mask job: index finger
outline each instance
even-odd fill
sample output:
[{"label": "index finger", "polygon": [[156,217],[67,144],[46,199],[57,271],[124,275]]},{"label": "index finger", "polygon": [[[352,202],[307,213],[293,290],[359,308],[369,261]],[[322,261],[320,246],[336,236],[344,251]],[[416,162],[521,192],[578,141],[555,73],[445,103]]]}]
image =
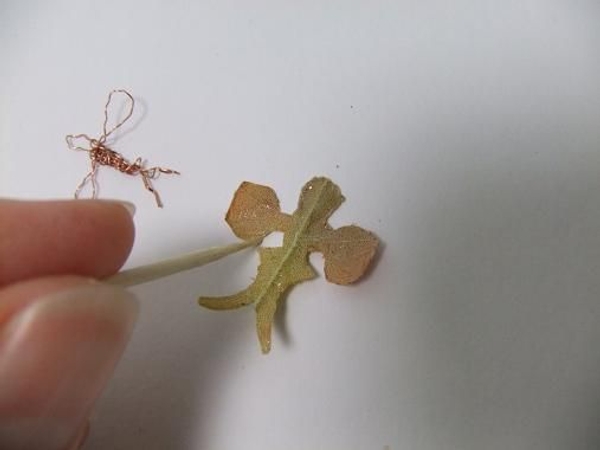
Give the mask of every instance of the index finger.
[{"label": "index finger", "polygon": [[128,257],[134,241],[133,205],[125,202],[91,200],[61,201],[26,201],[0,200],[0,286],[24,279],[49,275],[70,274],[99,278],[103,278],[116,273]]}]

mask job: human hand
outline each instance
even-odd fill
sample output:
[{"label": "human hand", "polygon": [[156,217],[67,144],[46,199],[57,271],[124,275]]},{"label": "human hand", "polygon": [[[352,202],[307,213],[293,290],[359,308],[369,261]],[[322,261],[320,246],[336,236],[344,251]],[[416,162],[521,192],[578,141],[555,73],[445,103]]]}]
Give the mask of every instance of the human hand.
[{"label": "human hand", "polygon": [[79,448],[85,438],[90,411],[111,375],[129,339],[138,311],[137,300],[127,291],[94,281],[116,273],[129,255],[134,239],[133,205],[93,200],[34,202],[0,200],[0,448],[11,450],[69,450]]}]

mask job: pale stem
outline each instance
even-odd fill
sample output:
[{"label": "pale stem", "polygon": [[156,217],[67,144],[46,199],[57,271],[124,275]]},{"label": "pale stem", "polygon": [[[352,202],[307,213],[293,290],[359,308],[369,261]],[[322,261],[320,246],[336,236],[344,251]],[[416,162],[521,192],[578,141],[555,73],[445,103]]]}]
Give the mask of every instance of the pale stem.
[{"label": "pale stem", "polygon": [[162,278],[180,272],[188,270],[205,265],[242,250],[260,244],[262,238],[260,238],[218,247],[214,247],[198,251],[146,265],[122,271],[104,280],[104,282],[125,287],[132,286]]}]

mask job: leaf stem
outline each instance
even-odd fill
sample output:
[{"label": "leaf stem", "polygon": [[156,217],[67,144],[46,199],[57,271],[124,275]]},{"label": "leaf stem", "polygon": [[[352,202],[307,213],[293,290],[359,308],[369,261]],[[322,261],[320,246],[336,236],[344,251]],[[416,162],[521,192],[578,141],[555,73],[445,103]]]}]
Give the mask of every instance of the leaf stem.
[{"label": "leaf stem", "polygon": [[178,256],[154,263],[122,271],[104,280],[107,283],[127,287],[136,285],[151,281],[208,264],[229,255],[250,247],[258,245],[262,241],[262,237],[228,245],[210,248]]}]

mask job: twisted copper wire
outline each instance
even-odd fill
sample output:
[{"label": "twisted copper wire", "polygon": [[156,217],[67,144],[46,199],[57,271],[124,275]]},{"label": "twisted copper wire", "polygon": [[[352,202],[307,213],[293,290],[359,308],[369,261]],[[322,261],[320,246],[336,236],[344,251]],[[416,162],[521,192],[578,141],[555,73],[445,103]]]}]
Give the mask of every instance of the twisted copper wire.
[{"label": "twisted copper wire", "polygon": [[[108,137],[130,119],[133,113],[135,101],[132,95],[122,88],[110,92],[104,108],[104,119],[101,136],[97,139],[91,138],[86,134],[69,135],[65,137],[69,149],[88,152],[91,162],[91,169],[75,190],[74,197],[78,199],[81,191],[88,182],[92,182],[92,199],[97,197],[97,182],[96,177],[99,166],[109,166],[125,174],[135,176],[140,175],[146,189],[153,193],[158,207],[162,208],[163,204],[158,193],[153,187],[150,180],[155,179],[162,173],[180,175],[177,171],[160,167],[144,168],[140,156],[132,163],[121,155],[108,147],[105,143]],[[122,93],[128,97],[130,106],[127,115],[107,132],[108,112],[114,93]],[[88,148],[75,146],[74,140],[83,139],[88,143]]]}]

